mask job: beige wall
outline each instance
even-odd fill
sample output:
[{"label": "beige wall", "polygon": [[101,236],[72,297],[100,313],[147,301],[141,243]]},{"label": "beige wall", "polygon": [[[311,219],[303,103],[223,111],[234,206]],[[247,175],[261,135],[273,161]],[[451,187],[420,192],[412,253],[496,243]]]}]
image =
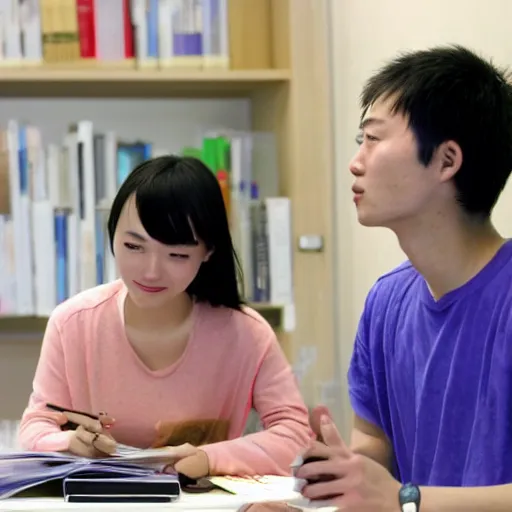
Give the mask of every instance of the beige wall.
[{"label": "beige wall", "polygon": [[[384,230],[359,226],[355,218],[350,191],[352,179],[348,171],[348,163],[356,148],[354,141],[359,117],[358,98],[363,81],[387,59],[404,49],[418,49],[445,43],[458,43],[466,45],[493,59],[499,65],[512,65],[512,0],[331,0],[331,29],[333,84],[335,105],[334,120],[335,143],[336,215],[338,276],[336,275],[338,319],[337,331],[339,338],[343,379],[351,352],[353,337],[366,294],[377,277],[403,260],[404,256],[391,233]],[[495,212],[496,225],[506,235],[512,235],[512,179]],[[348,401],[344,393],[345,429],[349,426],[349,410]]]}]

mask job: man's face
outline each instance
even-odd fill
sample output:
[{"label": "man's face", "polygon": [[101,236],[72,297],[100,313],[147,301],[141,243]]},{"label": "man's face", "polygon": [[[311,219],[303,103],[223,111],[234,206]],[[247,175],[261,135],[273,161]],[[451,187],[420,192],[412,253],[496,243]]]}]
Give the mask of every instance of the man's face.
[{"label": "man's face", "polygon": [[379,226],[397,229],[405,222],[418,218],[438,206],[436,200],[441,182],[439,174],[432,166],[438,165],[438,159],[434,157],[431,164],[425,166],[418,160],[418,148],[415,136],[409,127],[407,119],[401,114],[390,113],[391,100],[375,102],[366,114],[362,122],[361,145],[351,162],[349,168],[355,179],[353,187],[354,197],[359,222],[366,226]]}]

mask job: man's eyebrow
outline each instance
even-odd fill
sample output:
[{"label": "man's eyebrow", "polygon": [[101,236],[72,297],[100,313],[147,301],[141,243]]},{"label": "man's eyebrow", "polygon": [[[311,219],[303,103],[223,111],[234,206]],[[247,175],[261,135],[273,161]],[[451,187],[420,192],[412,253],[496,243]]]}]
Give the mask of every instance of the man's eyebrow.
[{"label": "man's eyebrow", "polygon": [[128,230],[126,233],[127,234],[141,241],[147,241],[146,238],[136,232]]},{"label": "man's eyebrow", "polygon": [[361,130],[365,128],[367,126],[373,124],[383,124],[386,122],[382,119],[373,117],[366,117],[360,124],[359,129]]}]

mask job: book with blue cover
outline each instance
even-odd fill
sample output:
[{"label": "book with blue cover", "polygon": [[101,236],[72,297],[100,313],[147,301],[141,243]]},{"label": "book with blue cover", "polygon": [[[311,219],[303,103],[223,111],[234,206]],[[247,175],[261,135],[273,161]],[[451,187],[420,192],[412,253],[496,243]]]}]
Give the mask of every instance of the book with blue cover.
[{"label": "book with blue cover", "polygon": [[60,487],[60,494],[69,501],[171,501],[179,497],[181,490],[178,476],[174,470],[170,469],[169,450],[163,449],[140,450],[127,447],[120,447],[119,451],[113,456],[97,459],[85,458],[66,453],[40,452],[26,452],[0,453],[0,500],[32,493],[37,489],[52,483]]}]

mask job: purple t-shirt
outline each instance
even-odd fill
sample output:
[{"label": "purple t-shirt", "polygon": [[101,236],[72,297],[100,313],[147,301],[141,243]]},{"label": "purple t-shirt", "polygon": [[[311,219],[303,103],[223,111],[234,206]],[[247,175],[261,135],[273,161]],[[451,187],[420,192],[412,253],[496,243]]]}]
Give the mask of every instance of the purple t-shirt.
[{"label": "purple t-shirt", "polygon": [[368,296],[360,323],[348,374],[351,403],[356,414],[382,429],[389,438],[394,449],[396,477],[403,482],[436,486],[479,486],[512,483],[512,240],[504,244],[490,263],[468,283],[444,296],[437,302],[433,299],[423,278],[408,262],[378,280]]}]

